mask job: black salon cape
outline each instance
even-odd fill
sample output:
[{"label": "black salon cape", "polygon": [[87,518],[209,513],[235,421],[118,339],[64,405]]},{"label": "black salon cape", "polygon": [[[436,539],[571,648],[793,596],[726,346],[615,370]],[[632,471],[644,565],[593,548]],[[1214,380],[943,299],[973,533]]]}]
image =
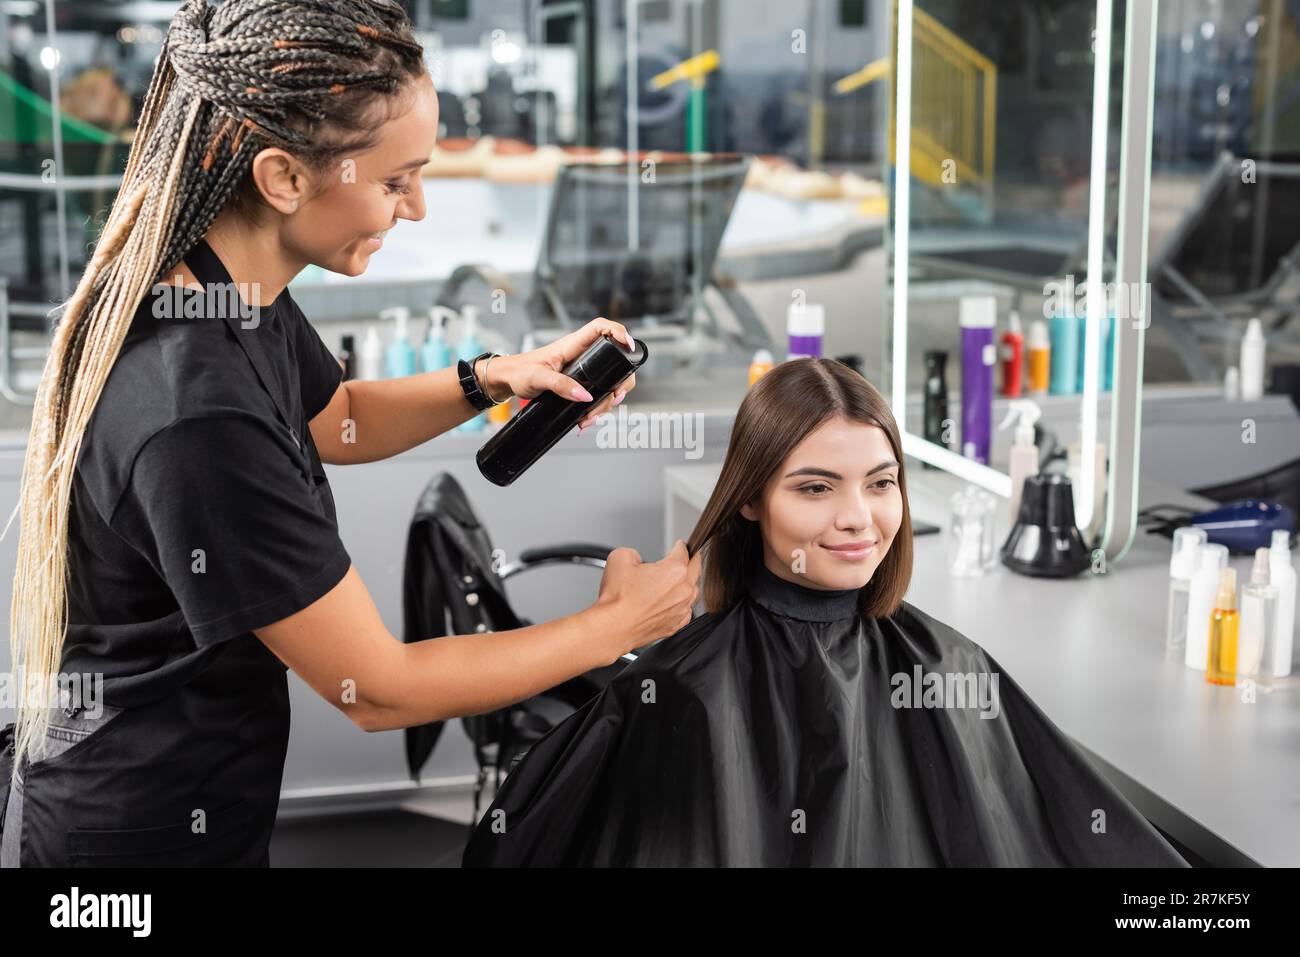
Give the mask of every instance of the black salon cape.
[{"label": "black salon cape", "polygon": [[[722,613],[703,616],[632,663],[602,692],[544,737],[512,771],[473,834],[464,855],[465,866],[1188,866],[1174,850],[977,644],[906,603],[889,618],[871,619],[855,614],[856,593],[818,591],[790,583],[763,569],[744,597]],[[960,707],[894,707],[895,702],[921,703],[895,675],[924,679],[925,672],[997,675],[997,716],[977,698]]]}]

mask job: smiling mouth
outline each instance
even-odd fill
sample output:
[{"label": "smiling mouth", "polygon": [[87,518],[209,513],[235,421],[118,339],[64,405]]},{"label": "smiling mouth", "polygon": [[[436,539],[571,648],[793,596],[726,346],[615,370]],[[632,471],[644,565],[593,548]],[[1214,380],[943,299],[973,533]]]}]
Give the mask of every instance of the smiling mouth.
[{"label": "smiling mouth", "polygon": [[878,544],[877,541],[864,540],[859,542],[846,543],[834,546],[828,545],[822,545],[822,547],[837,557],[848,560],[855,560],[864,558],[872,553]]}]

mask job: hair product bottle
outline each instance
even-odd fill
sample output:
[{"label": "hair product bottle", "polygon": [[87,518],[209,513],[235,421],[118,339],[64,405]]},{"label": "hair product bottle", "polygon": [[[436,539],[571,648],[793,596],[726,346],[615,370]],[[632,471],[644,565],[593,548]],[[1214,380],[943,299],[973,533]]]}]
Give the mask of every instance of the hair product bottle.
[{"label": "hair product bottle", "polygon": [[1273,666],[1273,677],[1285,677],[1291,674],[1297,597],[1297,575],[1291,559],[1289,532],[1279,528],[1272,533],[1270,556],[1270,583],[1278,587],[1275,633],[1277,637]]},{"label": "hair product bottle", "polygon": [[1028,360],[1028,388],[1030,396],[1040,396],[1048,394],[1050,381],[1050,341],[1047,324],[1043,319],[1037,319],[1030,325],[1027,344]]},{"label": "hair product bottle", "polygon": [[1077,318],[1062,311],[1053,316],[1049,324],[1050,334],[1050,393],[1054,395],[1072,395],[1079,391],[1077,379],[1078,368],[1079,322]]},{"label": "hair product bottle", "polygon": [[1265,351],[1265,342],[1259,318],[1251,318],[1248,322],[1246,331],[1241,342],[1240,355],[1240,378],[1242,399],[1248,401],[1260,399],[1264,393]]},{"label": "hair product bottle", "polygon": [[1213,610],[1216,590],[1221,571],[1227,566],[1228,552],[1226,546],[1215,543],[1199,545],[1197,552],[1197,568],[1192,578],[1189,591],[1185,663],[1189,667],[1199,671],[1205,669],[1207,661],[1207,648],[1210,617]]},{"label": "hair product bottle", "polygon": [[355,336],[350,334],[341,335],[341,346],[337,356],[343,367],[343,376],[344,380],[355,378],[356,370]]},{"label": "hair product bottle", "polygon": [[1256,551],[1249,582],[1243,586],[1240,621],[1240,641],[1238,657],[1238,671],[1242,676],[1249,677],[1259,686],[1267,688],[1272,684],[1274,659],[1276,651],[1276,619],[1278,588],[1270,583],[1270,548],[1260,547]]},{"label": "hair product bottle", "polygon": [[448,318],[458,318],[458,313],[447,307],[436,305],[429,309],[429,325],[426,340],[422,349],[422,366],[424,371],[432,372],[452,365],[451,351],[446,339],[446,322]]},{"label": "hair product bottle", "polygon": [[363,380],[377,380],[382,378],[383,368],[383,347],[376,328],[372,324],[367,326],[366,333],[360,349],[357,370],[357,378]]},{"label": "hair product bottle", "polygon": [[485,478],[499,486],[510,485],[552,447],[587,414],[648,359],[648,348],[638,339],[630,351],[604,333],[581,355],[566,365],[562,371],[583,386],[593,397],[591,402],[573,401],[549,392],[542,394],[520,411],[485,443],[476,456],[478,467]]},{"label": "hair product bottle", "polygon": [[1035,424],[1041,416],[1039,405],[1028,399],[1018,399],[1009,403],[1007,416],[999,427],[1004,429],[1015,420],[1014,440],[1010,451],[1009,470],[1011,481],[1011,495],[1009,503],[1009,524],[1014,527],[1018,515],[1021,496],[1025,480],[1039,472],[1039,451],[1035,442]]},{"label": "hair product bottle", "polygon": [[994,344],[994,330],[997,300],[992,296],[965,296],[960,300],[959,315],[962,351],[962,423],[961,438],[963,455],[985,465],[989,464],[992,430],[992,409],[994,368],[996,361],[996,348]]},{"label": "hair product bottle", "polygon": [[[472,363],[475,358],[484,351],[482,342],[478,339],[478,320],[476,307],[468,304],[461,309],[464,323],[462,336],[457,345],[457,359]],[[487,415],[483,411],[457,426],[457,432],[475,432],[485,430],[487,423]]]},{"label": "hair product bottle", "polygon": [[1236,573],[1234,568],[1228,567],[1221,571],[1216,599],[1209,623],[1206,680],[1211,683],[1230,686],[1236,684],[1238,641],[1238,617],[1236,609]]},{"label": "hair product bottle", "polygon": [[1224,398],[1229,401],[1237,401],[1241,398],[1240,391],[1240,375],[1237,366],[1230,366],[1225,370],[1224,381]]},{"label": "hair product bottle", "polygon": [[387,350],[387,374],[391,379],[413,375],[415,371],[415,351],[409,338],[409,326],[410,310],[404,306],[397,306],[382,310],[379,315],[381,320],[391,319],[393,324],[392,340]]},{"label": "hair product bottle", "polygon": [[923,397],[923,435],[929,441],[946,448],[947,444],[944,439],[944,424],[948,417],[949,396],[946,381],[946,368],[947,352],[940,350],[929,350],[924,353],[924,359],[926,374]]},{"label": "hair product bottle", "polygon": [[1168,595],[1166,641],[1166,648],[1182,648],[1187,639],[1188,624],[1188,606],[1191,583],[1195,571],[1199,546],[1207,541],[1207,532],[1198,526],[1186,526],[1175,529],[1170,564],[1170,582]]},{"label": "hair product bottle", "polygon": [[788,358],[821,357],[822,353],[825,328],[825,317],[824,308],[821,304],[808,303],[801,305],[792,304],[787,310]]},{"label": "hair product bottle", "polygon": [[1008,317],[1008,328],[1001,337],[1000,348],[1002,395],[1014,398],[1021,397],[1023,389],[1024,347],[1025,343],[1018,311],[1012,309]]}]

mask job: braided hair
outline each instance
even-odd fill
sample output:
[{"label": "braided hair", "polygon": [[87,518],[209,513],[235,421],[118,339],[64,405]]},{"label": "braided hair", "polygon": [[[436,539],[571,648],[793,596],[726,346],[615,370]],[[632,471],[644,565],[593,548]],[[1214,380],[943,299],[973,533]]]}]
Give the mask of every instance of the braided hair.
[{"label": "braided hair", "polygon": [[[21,527],[9,630],[15,667],[48,682],[60,669],[66,624],[68,520],[74,469],[84,433],[140,302],[205,234],[224,208],[248,216],[263,202],[252,175],[252,161],[264,147],[281,147],[318,172],[341,156],[374,146],[385,117],[375,115],[398,101],[397,92],[425,72],[423,53],[404,10],[395,0],[227,0],[214,8],[205,0],[187,0],[173,18],[146,95],[121,184],[90,259],[57,323],[37,394],[21,485]],[[49,701],[32,699],[20,689],[15,768],[45,739]]]}]

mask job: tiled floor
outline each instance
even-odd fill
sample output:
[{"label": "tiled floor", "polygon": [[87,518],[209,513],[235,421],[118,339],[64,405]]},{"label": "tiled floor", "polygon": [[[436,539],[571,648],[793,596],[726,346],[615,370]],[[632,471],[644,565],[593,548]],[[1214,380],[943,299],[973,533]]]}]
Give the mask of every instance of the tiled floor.
[{"label": "tiled floor", "polygon": [[[277,822],[270,849],[272,867],[458,867],[474,816],[471,790],[450,787],[445,793],[431,793],[405,801],[399,807],[306,817],[282,816]],[[483,797],[480,812],[490,806],[494,793],[490,782]]]},{"label": "tiled floor", "polygon": [[271,866],[280,868],[303,867],[373,867],[450,868],[459,867],[461,854],[469,833],[467,825],[403,809],[391,809],[317,818],[281,821],[277,823],[270,850]]}]

